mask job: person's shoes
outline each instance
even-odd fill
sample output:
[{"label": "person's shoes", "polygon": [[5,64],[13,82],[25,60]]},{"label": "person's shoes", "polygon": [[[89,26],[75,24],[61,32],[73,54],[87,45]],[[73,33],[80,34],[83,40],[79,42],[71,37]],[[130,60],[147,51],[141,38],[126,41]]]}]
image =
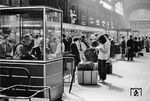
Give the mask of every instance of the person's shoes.
[{"label": "person's shoes", "polygon": [[103,80],[101,79],[98,80],[99,83],[103,83]]},{"label": "person's shoes", "polygon": [[105,80],[102,80],[102,83],[105,83]]},{"label": "person's shoes", "polygon": [[131,61],[136,61],[132,59]]},{"label": "person's shoes", "polygon": [[100,80],[102,79],[98,79],[98,82],[102,81]]}]

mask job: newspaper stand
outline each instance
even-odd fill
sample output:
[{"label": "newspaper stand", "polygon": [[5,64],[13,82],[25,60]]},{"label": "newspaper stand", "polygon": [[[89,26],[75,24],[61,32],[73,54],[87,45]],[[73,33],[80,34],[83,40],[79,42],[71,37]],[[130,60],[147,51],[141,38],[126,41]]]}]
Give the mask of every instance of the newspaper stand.
[{"label": "newspaper stand", "polygon": [[[50,92],[51,100],[56,100],[62,97],[63,91],[64,93],[63,72],[63,66],[62,47],[57,52],[58,45],[62,44],[62,11],[57,9],[43,6],[34,6],[32,7],[11,7],[1,8],[0,11],[0,32],[1,32],[0,36],[4,35],[5,36],[7,34],[9,38],[8,39],[12,46],[13,49],[15,45],[16,45],[21,42],[24,35],[26,34],[30,34],[33,38],[34,42],[35,42],[33,48],[38,43],[37,39],[42,39],[43,44],[42,53],[42,59],[34,59],[30,60],[24,59],[15,59],[13,58],[13,54],[10,54],[10,56],[5,56],[5,54],[2,58],[0,54],[0,67],[11,67],[13,68],[18,67],[22,67],[27,69],[30,73],[31,78],[30,85],[30,86],[39,87],[51,87]],[[0,88],[5,89],[5,86],[8,80],[1,76],[0,80],[2,80],[2,79],[6,81],[6,83],[1,83],[0,81]],[[41,97],[48,97],[48,93],[43,93],[42,92]],[[4,32],[11,32],[9,33],[2,33]],[[10,86],[17,87],[13,85],[12,85]],[[21,77],[25,77],[23,76],[21,75]],[[49,52],[46,51],[49,50]],[[37,36],[39,37],[34,37]],[[1,44],[1,39],[0,42]]]}]

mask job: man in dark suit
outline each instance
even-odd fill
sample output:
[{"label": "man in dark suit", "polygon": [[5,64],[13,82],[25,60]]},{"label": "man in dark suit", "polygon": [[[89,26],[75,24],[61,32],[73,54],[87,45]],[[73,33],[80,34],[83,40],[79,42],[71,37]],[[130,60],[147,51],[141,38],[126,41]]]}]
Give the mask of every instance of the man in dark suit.
[{"label": "man in dark suit", "polygon": [[134,41],[132,35],[131,35],[129,40],[127,42],[128,54],[128,62],[129,60],[134,61],[133,58],[133,53],[134,45]]},{"label": "man in dark suit", "polygon": [[78,48],[79,42],[79,38],[77,37],[76,36],[73,40],[73,42],[70,47],[71,49],[71,54],[73,54],[76,61],[75,62],[75,66],[77,66],[80,61],[80,54]]}]

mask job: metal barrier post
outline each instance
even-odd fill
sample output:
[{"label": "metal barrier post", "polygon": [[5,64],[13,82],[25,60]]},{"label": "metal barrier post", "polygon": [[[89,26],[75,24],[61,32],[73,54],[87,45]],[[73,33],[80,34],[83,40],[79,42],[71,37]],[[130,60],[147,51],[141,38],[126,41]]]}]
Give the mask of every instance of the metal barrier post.
[{"label": "metal barrier post", "polygon": [[[71,80],[70,84],[71,82],[70,86],[69,91],[70,94],[72,87],[75,77],[75,73],[76,69],[75,64],[75,59],[73,57],[69,57],[65,56],[64,59],[64,69],[66,65],[67,67],[67,59],[70,63],[71,61],[71,66],[70,70],[68,74],[72,76]],[[70,76],[69,79],[70,81]],[[65,76],[65,75],[64,74],[64,76]]]}]

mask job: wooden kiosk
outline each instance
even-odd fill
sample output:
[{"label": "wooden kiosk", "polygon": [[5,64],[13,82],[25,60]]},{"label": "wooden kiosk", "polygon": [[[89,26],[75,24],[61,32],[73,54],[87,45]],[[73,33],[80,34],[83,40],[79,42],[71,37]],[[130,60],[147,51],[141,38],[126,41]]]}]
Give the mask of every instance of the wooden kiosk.
[{"label": "wooden kiosk", "polygon": [[[4,54],[0,54],[0,66],[7,67],[23,67],[27,69],[30,73],[31,77],[31,81],[30,85],[37,86],[50,86],[51,88],[51,96],[53,100],[60,98],[62,97],[64,85],[63,84],[63,65],[62,48],[63,50],[62,43],[62,15],[62,11],[53,8],[41,6],[34,6],[32,7],[13,7],[1,8],[0,11],[0,46],[3,46],[2,42],[9,42],[12,48],[12,51],[7,56],[4,50]],[[29,34],[32,36],[32,40],[33,42],[30,46],[29,52],[32,56],[31,52],[34,47],[38,46],[42,39],[43,46],[41,50],[42,54],[42,58],[40,59],[34,58],[36,59],[15,59],[14,57],[15,49],[16,45],[22,42],[23,37],[25,34]],[[0,87],[5,87],[7,83],[7,81],[4,77],[0,79]],[[23,79],[19,80],[23,83],[26,78]],[[23,77],[23,74],[19,76]],[[0,51],[4,48],[0,49]]]}]

